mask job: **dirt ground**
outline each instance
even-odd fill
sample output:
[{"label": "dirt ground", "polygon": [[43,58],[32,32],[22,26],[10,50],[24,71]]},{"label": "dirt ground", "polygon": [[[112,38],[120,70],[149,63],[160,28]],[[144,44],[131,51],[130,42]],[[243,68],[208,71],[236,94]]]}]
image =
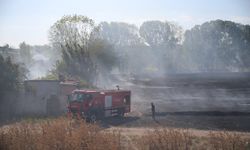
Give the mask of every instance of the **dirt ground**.
[{"label": "dirt ground", "polygon": [[[112,127],[105,130],[106,131],[110,131],[110,132],[114,131],[118,131],[123,135],[131,137],[136,136],[141,136],[145,135],[149,132],[151,132],[155,130],[155,128],[147,128],[133,127],[129,128],[125,127]],[[188,131],[194,135],[196,137],[207,137],[212,130],[211,131],[209,130],[205,130],[191,129],[186,130]],[[235,133],[239,134],[244,137],[250,137],[250,133],[248,132],[241,132],[229,131],[229,133]],[[213,131],[213,133],[219,132],[218,133],[221,131]],[[161,129],[160,127],[159,131]],[[173,129],[175,129],[174,127]]]},{"label": "dirt ground", "polygon": [[[132,90],[132,111],[124,118],[109,118],[102,121],[102,126],[114,126],[135,128],[142,127],[164,127],[187,128],[206,130],[224,130],[250,132],[250,73],[234,73],[228,74],[218,73],[216,74],[192,74],[172,75],[168,75],[165,77],[158,78],[152,77],[142,77],[126,78],[126,80],[118,80],[121,88]],[[151,111],[150,104],[152,101],[155,105],[156,109],[156,120],[154,121],[151,116]]]}]

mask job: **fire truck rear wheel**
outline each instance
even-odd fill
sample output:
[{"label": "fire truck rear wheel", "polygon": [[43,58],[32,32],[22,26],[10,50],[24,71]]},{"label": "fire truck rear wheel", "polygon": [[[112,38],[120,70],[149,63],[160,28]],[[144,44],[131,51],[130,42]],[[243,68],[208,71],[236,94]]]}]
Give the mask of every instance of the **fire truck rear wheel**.
[{"label": "fire truck rear wheel", "polygon": [[120,109],[119,115],[120,117],[124,117],[124,113],[125,115],[124,110],[125,109]]}]

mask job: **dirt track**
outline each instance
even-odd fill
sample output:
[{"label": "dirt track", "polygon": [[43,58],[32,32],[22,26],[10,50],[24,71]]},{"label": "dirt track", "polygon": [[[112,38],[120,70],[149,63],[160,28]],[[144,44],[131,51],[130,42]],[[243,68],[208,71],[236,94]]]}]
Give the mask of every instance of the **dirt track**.
[{"label": "dirt track", "polygon": [[[151,132],[155,130],[157,128],[141,128],[137,127],[139,128],[133,127],[129,128],[123,127],[111,127],[104,131],[119,131],[122,135],[131,136],[129,137],[137,136],[141,136],[145,135],[149,132]],[[191,132],[194,136],[199,137],[207,137],[211,131],[192,129],[188,129],[187,131]],[[250,133],[248,132],[228,132],[231,133],[236,133],[241,135],[245,137],[250,137]],[[221,131],[212,131],[215,133],[219,132]],[[174,127],[173,129],[175,129]]]}]

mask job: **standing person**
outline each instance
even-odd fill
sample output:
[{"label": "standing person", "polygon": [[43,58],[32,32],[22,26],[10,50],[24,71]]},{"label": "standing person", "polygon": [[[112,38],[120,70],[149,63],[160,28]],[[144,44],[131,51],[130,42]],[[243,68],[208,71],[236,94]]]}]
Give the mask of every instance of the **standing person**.
[{"label": "standing person", "polygon": [[151,106],[152,116],[153,120],[155,120],[155,106],[153,102],[151,102]]}]

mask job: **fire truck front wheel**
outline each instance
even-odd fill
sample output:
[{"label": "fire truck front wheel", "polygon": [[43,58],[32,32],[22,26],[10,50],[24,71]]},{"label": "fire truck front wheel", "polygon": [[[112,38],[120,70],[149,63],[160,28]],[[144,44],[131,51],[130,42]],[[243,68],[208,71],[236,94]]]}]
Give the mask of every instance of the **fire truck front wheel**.
[{"label": "fire truck front wheel", "polygon": [[119,111],[118,116],[123,117],[124,117],[125,112],[124,108],[121,108]]}]

